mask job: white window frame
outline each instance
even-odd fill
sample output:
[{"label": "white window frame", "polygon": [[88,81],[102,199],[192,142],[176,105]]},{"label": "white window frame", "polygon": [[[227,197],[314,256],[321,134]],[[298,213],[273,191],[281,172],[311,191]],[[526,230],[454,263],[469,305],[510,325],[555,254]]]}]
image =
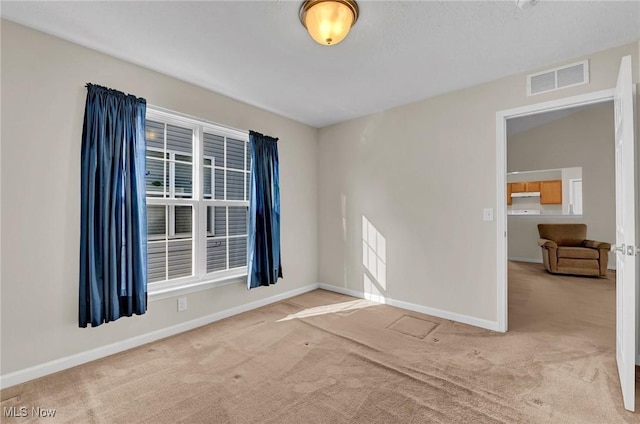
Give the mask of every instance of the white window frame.
[{"label": "white window frame", "polygon": [[[251,172],[246,170],[246,154],[248,147],[248,132],[231,128],[152,105],[147,105],[146,119],[193,129],[193,181],[191,198],[171,197],[146,197],[146,205],[170,205],[167,215],[168,225],[172,225],[169,214],[174,209],[170,206],[188,205],[192,206],[193,233],[192,238],[192,276],[148,283],[148,295],[150,301],[158,300],[207,289],[241,282],[246,284],[247,266],[207,273],[206,255],[207,239],[213,237],[207,234],[207,206],[239,206],[248,207],[248,200],[218,200],[204,197],[204,136],[205,132],[245,142],[244,169],[244,186],[246,194],[246,174]],[[216,166],[212,158],[211,172],[212,176],[212,196],[215,196],[215,169],[226,169],[226,141],[224,167]],[[173,165],[176,154],[188,156],[188,154],[166,150],[170,155],[169,163]],[[227,235],[219,238],[227,240],[246,236],[229,236],[227,219]],[[227,247],[227,268],[229,263],[229,251]],[[170,188],[176,183],[170,178]],[[149,150],[158,150],[151,147]],[[169,171],[171,177],[171,165]]]},{"label": "white window frame", "polygon": [[[176,194],[175,179],[175,163],[181,163],[188,164],[195,167],[192,154],[167,149],[164,151],[158,148],[153,147],[145,149],[148,150],[168,154],[168,157],[162,158],[152,158],[152,160],[156,160],[159,162],[167,162],[169,165],[168,170],[169,168],[169,187],[167,191],[166,187],[164,192],[154,192],[153,193],[162,197],[150,197],[156,199],[162,199],[164,204],[168,206],[166,218],[167,219],[168,227],[167,233],[170,239],[177,236],[175,232],[175,204],[168,203],[170,200],[182,198],[186,199],[193,198],[193,186],[190,197],[178,194]],[[189,156],[192,158],[192,162],[190,163],[175,159],[176,155],[181,156]],[[163,173],[164,182],[166,183],[166,174]],[[168,193],[168,197],[164,197],[164,193]]]}]

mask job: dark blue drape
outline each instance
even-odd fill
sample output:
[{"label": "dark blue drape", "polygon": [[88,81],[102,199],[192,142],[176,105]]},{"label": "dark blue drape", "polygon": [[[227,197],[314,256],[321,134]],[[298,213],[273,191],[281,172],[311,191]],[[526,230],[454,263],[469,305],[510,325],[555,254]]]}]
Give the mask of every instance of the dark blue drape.
[{"label": "dark blue drape", "polygon": [[81,221],[79,307],[79,327],[95,326],[134,314],[144,314],[147,308],[147,255],[145,177],[145,124],[146,100],[117,91],[88,83],[83,130],[81,158]]},{"label": "dark blue drape", "polygon": [[248,249],[248,289],[275,284],[282,275],[280,240],[280,203],[279,180],[279,165],[277,145],[277,139],[251,131],[249,137],[252,162],[252,169],[250,183]]}]

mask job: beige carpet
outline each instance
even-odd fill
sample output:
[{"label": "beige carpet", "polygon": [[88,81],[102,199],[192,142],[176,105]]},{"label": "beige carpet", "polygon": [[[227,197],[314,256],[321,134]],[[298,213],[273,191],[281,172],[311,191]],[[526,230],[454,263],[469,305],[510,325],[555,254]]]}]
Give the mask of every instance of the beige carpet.
[{"label": "beige carpet", "polygon": [[[58,410],[54,418],[42,418],[39,422],[102,423],[558,423],[639,423],[640,415],[624,411],[618,385],[614,355],[614,280],[549,276],[536,264],[510,263],[510,330],[506,335],[319,290],[233,317],[195,330],[2,391],[2,407],[39,406]],[[3,418],[2,422],[37,422],[33,417],[14,419]]]}]

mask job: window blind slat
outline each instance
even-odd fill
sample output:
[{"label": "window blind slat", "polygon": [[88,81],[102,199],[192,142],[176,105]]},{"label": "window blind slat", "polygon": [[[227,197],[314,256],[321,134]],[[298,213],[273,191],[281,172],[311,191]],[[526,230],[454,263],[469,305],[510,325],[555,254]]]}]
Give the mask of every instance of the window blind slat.
[{"label": "window blind slat", "polygon": [[[147,156],[146,163],[146,175],[145,179],[146,191],[151,195],[155,194],[160,195],[165,191],[165,187],[169,187],[169,176],[168,167],[165,175],[164,170],[168,164],[162,160],[151,159]],[[163,183],[163,175],[165,183]]]},{"label": "window blind slat", "polygon": [[229,236],[238,235],[247,235],[247,225],[248,209],[245,207],[229,207]]},{"label": "window blind slat", "polygon": [[180,163],[175,163],[175,191],[177,197],[190,197],[192,193],[192,165]]},{"label": "window blind slat", "polygon": [[166,207],[163,205],[147,205],[147,235],[164,235],[166,230]]},{"label": "window blind slat", "polygon": [[169,279],[193,275],[192,274],[192,240],[184,240],[179,241],[169,241],[168,246],[168,255],[169,259],[168,263]]},{"label": "window blind slat", "polygon": [[245,189],[244,184],[244,173],[242,172],[228,170],[227,173],[227,200],[244,200],[244,194]]},{"label": "window blind slat", "polygon": [[181,235],[181,237],[192,237],[192,206],[175,206],[175,233]]},{"label": "window blind slat", "polygon": [[226,254],[227,244],[226,240],[213,240],[209,239],[211,240],[207,240],[207,272],[212,272],[226,269]]},{"label": "window blind slat", "polygon": [[246,259],[247,253],[247,238],[245,237],[239,238],[229,239],[229,268],[235,268],[245,266],[247,265]]},{"label": "window blind slat", "polygon": [[220,200],[224,200],[224,171],[220,169],[215,169],[215,185],[214,190],[215,188],[215,193],[214,198]]},{"label": "window blind slat", "polygon": [[193,151],[193,130],[169,124],[167,126],[167,149],[192,155]]},{"label": "window blind slat", "polygon": [[164,242],[153,243],[155,242],[148,243],[148,281],[151,282],[166,280],[166,243]]},{"label": "window blind slat", "polygon": [[164,149],[164,123],[148,120],[146,120],[145,127],[145,134],[146,144],[147,148],[151,147],[153,148]]},{"label": "window blind slat", "polygon": [[212,192],[212,169],[210,168],[205,167],[204,170],[204,174],[203,179],[204,177],[203,186],[203,192],[205,197],[211,197],[213,193]]},{"label": "window blind slat", "polygon": [[246,181],[245,190],[245,199],[243,199],[247,201],[249,200],[250,184],[250,175],[248,172],[245,177]]},{"label": "window blind slat", "polygon": [[208,133],[204,133],[204,143],[203,141],[204,155],[207,156],[214,157],[215,161],[214,166],[224,166],[224,137]]},{"label": "window blind slat", "polygon": [[245,153],[244,148],[245,142],[243,141],[231,139],[227,139],[227,168],[243,170],[244,168],[244,157]]},{"label": "window blind slat", "polygon": [[227,222],[226,217],[226,207],[214,207],[214,234],[216,237],[225,236],[227,235],[226,230],[226,226]]}]

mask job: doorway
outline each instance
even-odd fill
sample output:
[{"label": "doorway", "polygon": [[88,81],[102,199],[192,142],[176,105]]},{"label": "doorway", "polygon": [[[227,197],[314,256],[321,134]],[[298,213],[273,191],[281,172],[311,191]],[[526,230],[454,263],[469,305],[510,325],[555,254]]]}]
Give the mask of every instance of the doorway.
[{"label": "doorway", "polygon": [[[615,357],[615,276],[611,271],[599,278],[570,275],[552,274],[546,271],[538,241],[538,224],[586,224],[587,230],[586,239],[615,243],[615,197],[614,112],[613,102],[609,101],[557,111],[515,118],[507,120],[507,193],[512,192],[511,206],[507,201],[508,311],[509,334],[520,335],[532,344],[536,357],[542,361],[549,358],[557,358],[559,367],[583,378],[593,379],[591,387],[599,387],[601,381],[593,377],[598,370],[610,369],[611,359]],[[546,195],[540,185],[558,183],[559,195],[552,199]],[[577,201],[582,193],[575,185],[585,179],[585,201],[583,214]],[[608,260],[609,268],[615,264],[615,255],[605,252],[603,256]],[[615,404],[620,403],[614,386],[611,396]],[[527,188],[526,192],[518,192],[520,181],[524,181]],[[569,382],[562,382],[568,393],[574,390]],[[565,259],[559,259],[556,266],[563,266]],[[548,379],[539,383],[548,388]]]},{"label": "doorway", "polygon": [[622,58],[615,88],[504,111],[496,113],[497,191],[497,226],[497,329],[506,332],[508,327],[507,271],[506,182],[506,128],[508,119],[599,103],[613,99],[614,105],[616,216],[616,239],[613,249],[616,259],[616,360],[625,409],[635,411],[635,365],[637,361],[637,318],[638,254],[636,226],[637,216],[637,189],[635,127],[636,113],[635,109],[636,97],[636,88],[632,81],[631,55]]},{"label": "doorway", "polygon": [[[538,244],[537,224],[585,224],[587,228],[587,239],[615,243],[615,192],[614,113],[613,102],[609,101],[578,107],[509,119],[507,125],[507,233],[508,260],[542,264],[541,250]],[[611,270],[615,267],[615,256],[608,253],[605,257]],[[583,208],[583,197],[586,202]]]},{"label": "doorway", "polygon": [[497,196],[498,202],[496,210],[497,245],[497,270],[498,274],[497,295],[497,325],[498,331],[506,332],[508,328],[507,269],[508,264],[507,237],[507,190],[507,120],[516,118],[581,107],[613,101],[615,90],[611,89],[560,99],[548,102],[525,106],[500,112],[496,114],[497,166]]}]

